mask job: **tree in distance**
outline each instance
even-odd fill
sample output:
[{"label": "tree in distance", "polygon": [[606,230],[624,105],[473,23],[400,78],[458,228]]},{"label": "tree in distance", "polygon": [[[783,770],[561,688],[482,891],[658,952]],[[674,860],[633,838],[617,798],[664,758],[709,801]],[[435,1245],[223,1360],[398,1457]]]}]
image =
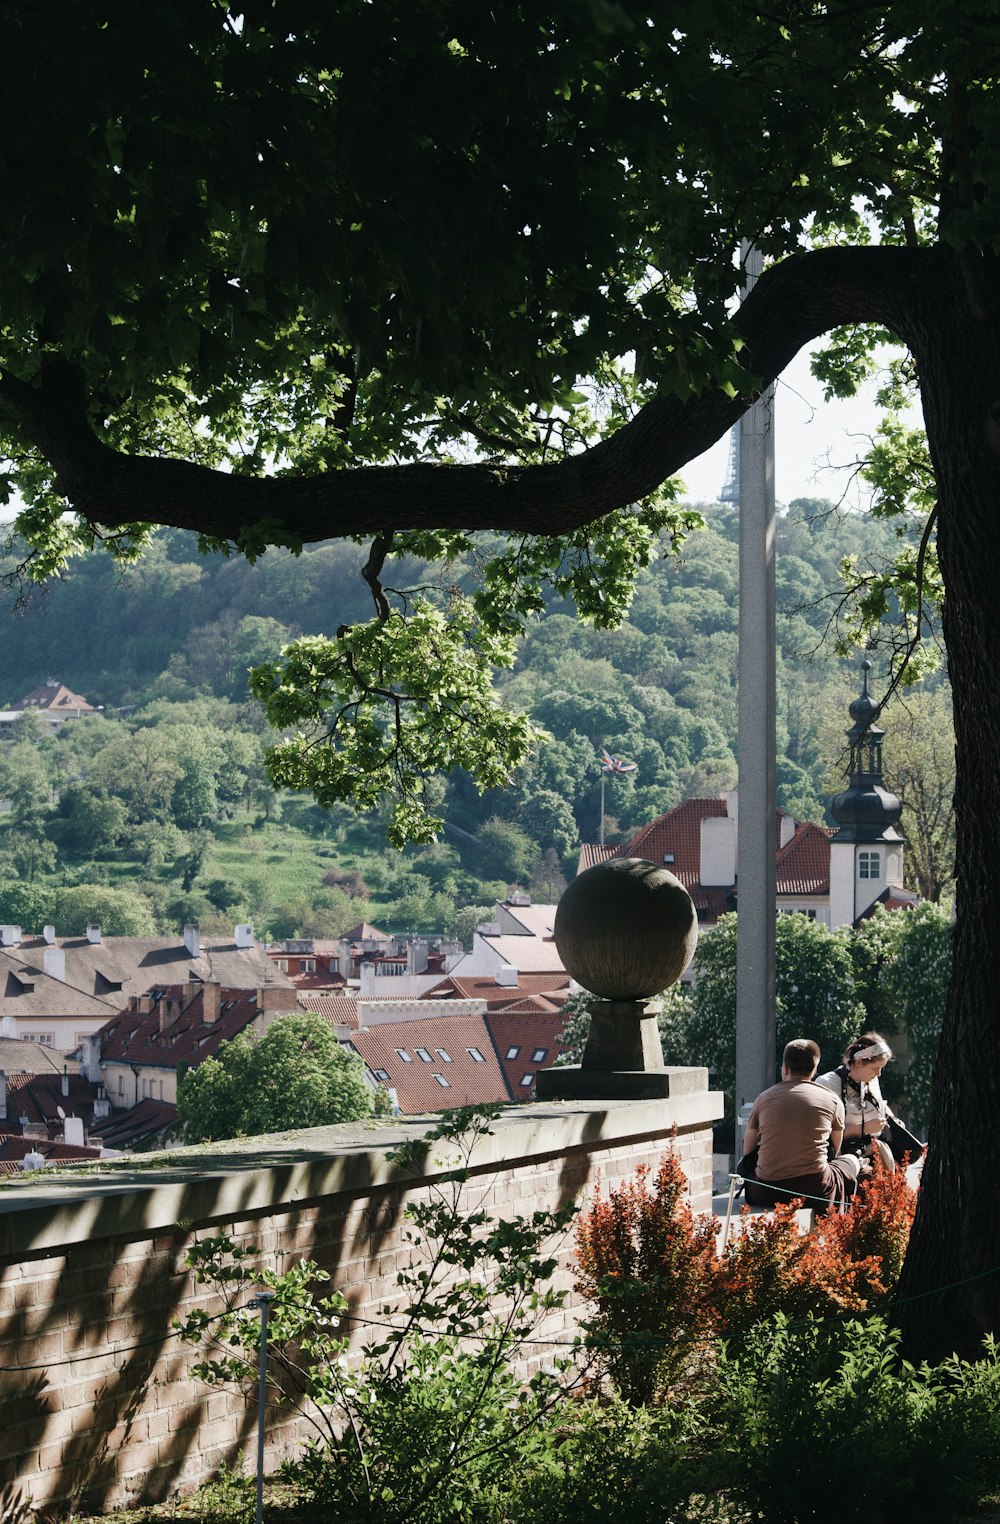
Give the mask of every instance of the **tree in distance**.
[{"label": "tree in distance", "polygon": [[262,1037],[243,1033],[220,1045],[216,1053],[178,1079],[177,1105],[186,1141],[199,1142],[359,1120],[373,1113],[376,1098],[366,1081],[362,1061],[338,1042],[328,1023],[318,1015],[306,1012],[277,1017]]},{"label": "tree in distance", "polygon": [[[491,671],[514,660],[518,632],[553,593],[605,628],[622,619],[636,573],[693,526],[672,474],[725,433],[802,346],[829,335],[818,369],[832,395],[853,391],[886,337],[905,347],[881,392],[890,410],[918,385],[927,443],[890,416],[867,468],[881,508],[917,527],[888,579],[863,579],[855,635],[896,614],[911,672],[927,599],[941,597],[955,712],[958,913],[950,1007],[942,1035],[928,1161],[898,1309],[910,1354],[973,1349],[1000,1321],[995,1127],[1000,1050],[999,953],[990,929],[1000,869],[1000,813],[991,808],[1000,744],[1000,708],[993,702],[1000,550],[996,487],[1000,454],[1000,161],[996,154],[1000,12],[993,0],[759,7],[740,0],[673,13],[605,0],[555,0],[543,13],[519,0],[456,12],[419,0],[364,6],[187,5],[145,10],[76,0],[54,33],[44,7],[15,9],[5,31],[3,204],[18,211],[0,246],[0,399],[26,577],[44,578],[99,541],[124,560],[139,553],[153,523],[195,528],[206,544],[249,554],[339,536],[365,539],[373,619],[296,640],[256,669],[251,686],[284,736],[269,754],[274,781],[368,810],[392,795],[391,838],[428,840],[440,826],[422,790],[435,772],[463,766],[481,789],[506,782],[537,738],[528,719],[498,702]],[[760,249],[765,271],[742,301],[744,246]],[[414,558],[445,563],[424,577]]]}]

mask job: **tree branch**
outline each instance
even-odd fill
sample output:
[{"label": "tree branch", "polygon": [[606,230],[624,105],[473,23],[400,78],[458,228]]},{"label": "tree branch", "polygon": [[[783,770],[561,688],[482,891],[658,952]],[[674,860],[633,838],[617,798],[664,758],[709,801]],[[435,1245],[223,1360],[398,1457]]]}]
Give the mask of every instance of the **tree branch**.
[{"label": "tree branch", "polygon": [[49,362],[35,386],[7,373],[0,377],[0,404],[54,469],[57,486],[72,508],[96,525],[153,522],[233,540],[257,524],[277,523],[303,543],[339,536],[420,528],[500,529],[553,535],[565,533],[639,500],[718,440],[804,345],[831,328],[852,322],[877,323],[906,337],[909,311],[923,308],[916,291],[927,288],[935,268],[933,250],[880,247],[814,250],[781,261],[764,273],[732,321],[748,376],[747,392],[734,398],[717,389],[683,400],[665,395],[654,398],[615,434],[588,449],[553,463],[530,466],[484,464],[351,467],[307,477],[243,477],[177,459],[124,455],[100,440],[88,422],[80,372],[62,360]]}]

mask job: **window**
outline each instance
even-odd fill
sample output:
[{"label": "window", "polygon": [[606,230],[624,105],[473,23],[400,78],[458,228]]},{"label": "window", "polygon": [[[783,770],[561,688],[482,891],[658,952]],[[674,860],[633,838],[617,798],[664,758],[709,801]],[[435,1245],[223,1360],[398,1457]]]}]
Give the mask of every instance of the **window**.
[{"label": "window", "polygon": [[514,1060],[519,1056],[521,1049],[521,1045],[512,1045],[507,1050],[505,1055],[507,1060]]},{"label": "window", "polygon": [[466,1049],[468,1055],[472,1058],[474,1062],[481,1063],[485,1062],[485,1059],[482,1053],[476,1048],[471,1047]]},{"label": "window", "polygon": [[547,1056],[548,1048],[536,1048],[533,1052],[531,1061],[535,1064],[543,1062]]},{"label": "window", "polygon": [[54,1038],[52,1033],[39,1032],[35,1033],[24,1033],[24,1040],[46,1046],[54,1046]]},{"label": "window", "polygon": [[437,1084],[443,1088],[450,1088],[450,1082],[441,1074],[436,1072],[432,1074]]},{"label": "window", "polygon": [[287,973],[288,969],[288,958],[279,958],[275,960],[277,968],[281,971]]},{"label": "window", "polygon": [[90,1034],[81,1032],[79,1032],[74,1034],[74,1043],[77,1045],[82,1044]]},{"label": "window", "polygon": [[430,1053],[423,1047],[416,1047],[414,1051],[421,1060],[427,1063],[433,1062],[432,1061]]},{"label": "window", "polygon": [[435,1048],[435,1051],[443,1063],[451,1064],[453,1061],[449,1053],[443,1048]]},{"label": "window", "polygon": [[383,1083],[389,1083],[391,1078],[390,1074],[385,1070],[380,1068],[373,1071],[376,1078]]},{"label": "window", "polygon": [[412,1058],[405,1048],[396,1048],[395,1051],[398,1057],[405,1063],[412,1063]]},{"label": "window", "polygon": [[330,957],[328,960],[328,971],[332,973],[339,972],[339,957]]},{"label": "window", "polygon": [[379,967],[378,972],[386,976],[403,976],[406,972],[406,964],[401,962],[385,962]]},{"label": "window", "polygon": [[119,1097],[124,1097],[124,1076],[119,1073],[118,1080],[118,1093]]},{"label": "window", "polygon": [[300,960],[300,972],[309,973],[315,972],[316,964],[314,958],[304,958]]},{"label": "window", "polygon": [[880,878],[880,854],[876,851],[863,851],[858,853],[858,879],[876,880]]},{"label": "window", "polygon": [[534,1083],[535,1076],[533,1072],[528,1072],[523,1074],[520,1081],[520,1086],[525,1087],[529,1086]]}]

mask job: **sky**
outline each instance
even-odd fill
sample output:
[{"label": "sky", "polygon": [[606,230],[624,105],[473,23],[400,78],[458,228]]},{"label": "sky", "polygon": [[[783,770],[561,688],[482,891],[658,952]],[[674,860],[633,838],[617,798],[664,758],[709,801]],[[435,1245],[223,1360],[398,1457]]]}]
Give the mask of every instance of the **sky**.
[{"label": "sky", "polygon": [[[855,479],[855,463],[866,450],[868,437],[874,433],[879,415],[874,402],[877,378],[853,399],[825,402],[820,384],[809,373],[809,350],[802,350],[778,382],[775,415],[775,494],[777,502],[786,504],[796,497],[819,497],[839,501],[844,495],[845,506],[864,510],[868,505],[870,489]],[[693,501],[716,501],[726,478],[729,458],[729,436],[678,472]]]}]

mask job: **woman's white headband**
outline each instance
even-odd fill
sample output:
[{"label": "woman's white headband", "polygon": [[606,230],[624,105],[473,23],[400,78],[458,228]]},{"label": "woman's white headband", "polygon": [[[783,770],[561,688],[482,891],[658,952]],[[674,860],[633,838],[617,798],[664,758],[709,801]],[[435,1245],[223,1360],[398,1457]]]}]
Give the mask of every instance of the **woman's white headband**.
[{"label": "woman's white headband", "polygon": [[856,1051],[852,1056],[852,1061],[864,1061],[884,1056],[888,1059],[892,1058],[891,1049],[884,1043],[878,1042]]}]

